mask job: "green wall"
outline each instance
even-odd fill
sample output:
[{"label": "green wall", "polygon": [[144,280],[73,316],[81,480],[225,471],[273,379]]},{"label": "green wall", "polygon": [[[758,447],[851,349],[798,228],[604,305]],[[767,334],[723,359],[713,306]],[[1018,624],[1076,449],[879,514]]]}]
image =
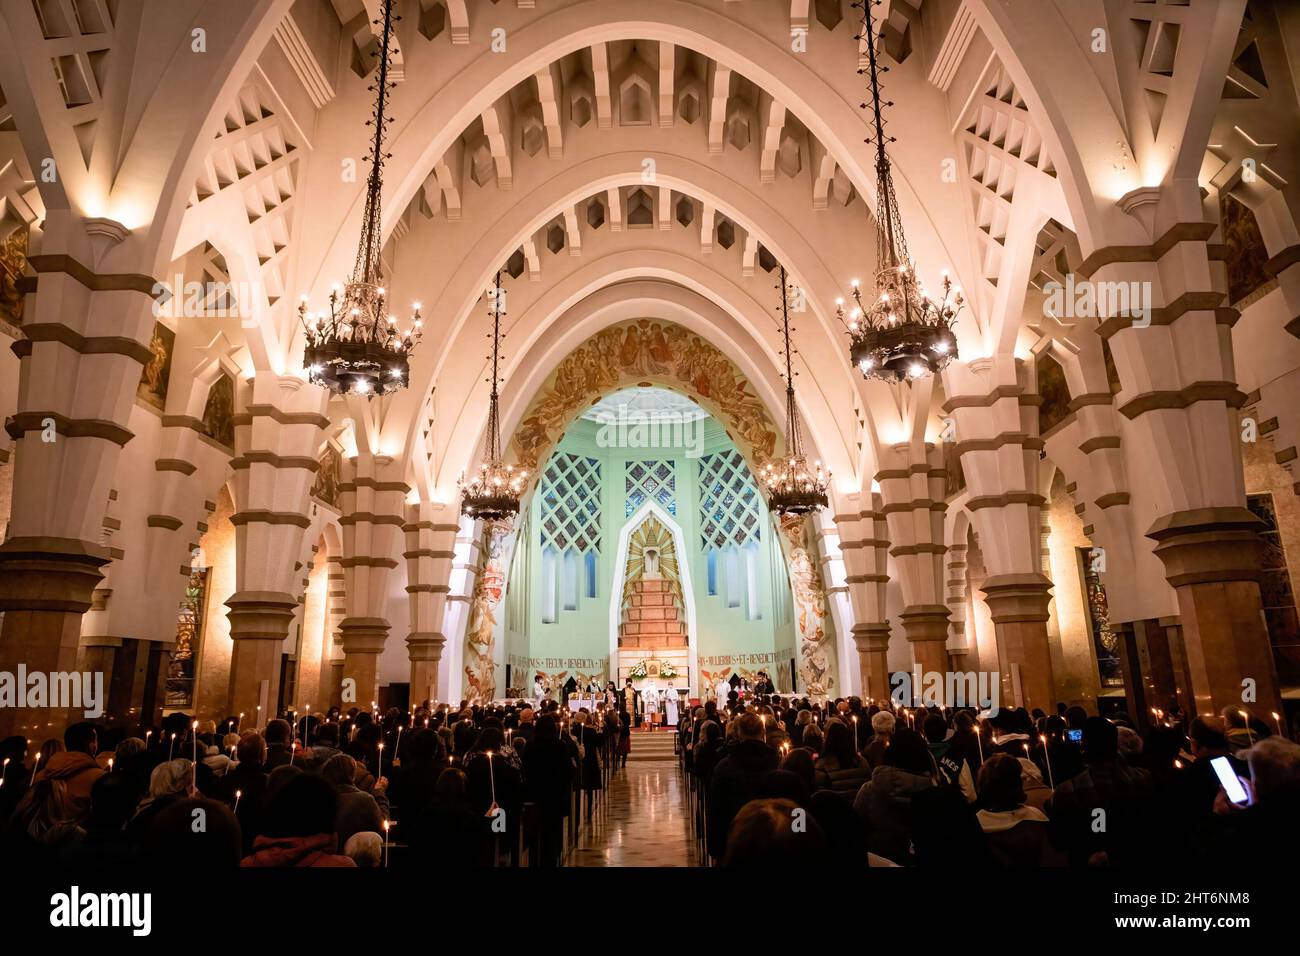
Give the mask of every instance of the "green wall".
[{"label": "green wall", "polygon": [[[673,469],[674,519],[683,531],[696,612],[695,640],[700,670],[713,672],[727,666],[787,675],[796,644],[788,578],[773,524],[751,475],[727,435],[714,419],[708,418],[683,434],[681,429],[614,434],[596,422],[580,419],[572,424],[546,464],[526,508],[513,553],[505,602],[506,662],[511,665],[511,686],[531,687],[533,669],[609,674],[611,589],[616,585],[619,534],[628,520],[628,466],[641,464],[653,474],[664,464]],[[727,550],[704,546],[701,501],[710,491],[701,485],[701,463],[705,463],[709,486],[735,490],[737,474],[754,489],[748,507],[724,494],[722,520],[708,530],[729,536]],[[544,557],[543,535],[549,543],[568,545],[569,554]],[[592,495],[557,494],[575,486],[594,489]],[[710,593],[710,550],[713,554],[714,593]],[[587,502],[598,499],[598,515],[588,511]],[[727,518],[741,520],[729,529]],[[627,443],[611,447],[611,438]],[[778,682],[789,689],[789,676]]]}]

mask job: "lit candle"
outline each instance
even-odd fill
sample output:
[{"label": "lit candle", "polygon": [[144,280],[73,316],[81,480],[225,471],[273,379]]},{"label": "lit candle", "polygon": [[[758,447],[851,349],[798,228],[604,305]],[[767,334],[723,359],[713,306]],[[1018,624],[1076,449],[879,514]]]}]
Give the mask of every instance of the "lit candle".
[{"label": "lit candle", "polygon": [[1276,712],[1272,712],[1272,716],[1274,719],[1278,729],[1279,736],[1286,736],[1282,728],[1280,721],[1280,715]]},{"label": "lit candle", "polygon": [[40,751],[38,751],[35,759],[30,786],[34,786],[34,784],[37,774],[42,755]]},{"label": "lit candle", "polygon": [[384,746],[382,740],[378,745],[378,771],[376,777],[376,783],[382,776],[382,762]]},{"label": "lit candle", "polygon": [[[110,757],[108,760],[108,770],[111,775],[113,768],[114,762],[114,758]],[[0,775],[0,785],[3,781],[2,775]],[[7,765],[8,761],[6,758],[5,762]]]},{"label": "lit candle", "polygon": [[191,727],[192,733],[192,761],[197,768],[197,731],[198,721],[194,720]]},{"label": "lit candle", "polygon": [[397,733],[394,750],[394,759],[400,759],[400,741],[403,728],[399,725]]},{"label": "lit candle", "polygon": [[175,741],[176,737],[176,732],[172,732],[171,736],[170,736],[168,761],[170,762],[173,756],[174,746]]},{"label": "lit candle", "polygon": [[1244,709],[1239,711],[1245,723],[1245,727],[1248,737],[1248,744],[1253,747],[1253,734],[1250,727],[1249,720],[1250,718],[1248,713]]},{"label": "lit candle", "polygon": [[149,739],[153,733],[152,729],[146,733],[145,742],[147,751],[149,744]]},{"label": "lit candle", "polygon": [[382,847],[383,867],[387,868],[387,850],[389,839],[390,821],[386,818],[383,822],[384,838]]},{"label": "lit candle", "polygon": [[296,752],[297,744],[296,740],[291,740],[291,754],[290,759],[289,766],[293,766],[294,759]]},{"label": "lit candle", "polygon": [[236,789],[236,799],[233,812],[237,813],[239,802],[242,795],[242,790]]},{"label": "lit candle", "polygon": [[975,725],[975,730],[977,741],[979,756],[981,766],[984,762],[984,756],[982,748],[982,725],[978,720]]},{"label": "lit candle", "polygon": [[1049,776],[1049,785],[1054,792],[1054,779],[1050,759],[1050,750],[1047,737],[1044,735],[1040,735],[1040,740],[1043,745],[1046,764]]},{"label": "lit candle", "polygon": [[490,791],[491,803],[489,810],[488,817],[494,813],[496,808],[494,775],[493,762],[493,752],[489,750],[486,752],[489,762]]},{"label": "lit candle", "polygon": [[859,748],[858,727],[858,719],[857,715],[853,715],[852,718],[854,734],[854,746],[856,752]]}]

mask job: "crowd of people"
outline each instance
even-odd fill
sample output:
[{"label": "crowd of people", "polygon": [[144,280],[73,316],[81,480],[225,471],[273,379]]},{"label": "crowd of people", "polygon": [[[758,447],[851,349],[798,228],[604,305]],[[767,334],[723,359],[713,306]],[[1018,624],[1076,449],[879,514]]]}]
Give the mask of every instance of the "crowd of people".
[{"label": "crowd of people", "polygon": [[[982,716],[965,709],[879,707],[852,697],[822,705],[762,694],[742,701],[733,691],[720,708],[714,700],[687,713],[678,735],[709,857],[717,865],[738,866],[832,862],[849,867],[902,866],[1165,867],[1199,863],[1225,865],[1290,860],[1300,848],[1300,746],[1235,708],[1189,720],[1164,716],[1140,733],[1128,715],[1090,716],[1081,708],[1058,705],[1056,715],[1007,708]],[[1230,800],[1211,761],[1223,757],[1246,793]]]},{"label": "crowd of people", "polygon": [[170,714],[159,726],[132,733],[79,721],[33,750],[34,741],[18,736],[0,741],[0,819],[5,857],[37,865],[99,870],[138,866],[161,867],[475,867],[518,858],[527,846],[533,865],[552,866],[562,862],[565,822],[579,805],[587,812],[608,771],[625,761],[630,745],[629,719],[612,709],[564,714],[553,700],[535,710],[524,702],[499,706],[423,707],[407,712],[332,711],[322,715],[285,715],[257,729],[241,729],[237,717],[206,725],[184,714]]}]

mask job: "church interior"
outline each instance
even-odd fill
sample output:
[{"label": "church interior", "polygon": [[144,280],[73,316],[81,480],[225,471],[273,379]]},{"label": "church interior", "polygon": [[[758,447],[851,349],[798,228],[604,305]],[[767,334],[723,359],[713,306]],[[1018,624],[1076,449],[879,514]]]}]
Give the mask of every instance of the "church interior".
[{"label": "church interior", "polygon": [[[853,732],[821,792],[862,764],[865,784],[936,715],[946,722],[930,749],[969,737],[972,806],[996,746],[1062,790],[1063,746],[1136,734],[1149,774],[1166,730],[1181,770],[1211,738],[1246,741],[1232,756],[1262,815],[1270,772],[1300,780],[1300,618],[1291,566],[1300,542],[1300,4],[1281,0],[55,0],[0,1],[0,711],[0,810],[20,815],[74,742],[111,776],[116,741],[141,741],[153,776],[186,777],[190,800],[221,799],[217,780],[261,745],[302,763],[323,740],[395,787],[428,746],[451,769],[486,751],[492,811],[509,749],[526,795],[535,716],[575,745],[575,807],[561,835],[515,829],[496,865],[744,865],[696,765],[708,723],[743,749],[751,715],[783,761],[810,722],[829,749]],[[383,822],[378,860],[415,865],[411,802]],[[641,798],[665,808],[662,855],[627,849]],[[920,842],[893,849],[870,828],[862,859],[914,865]],[[618,780],[630,767],[656,781],[651,798]],[[272,852],[246,832],[243,863]]]}]

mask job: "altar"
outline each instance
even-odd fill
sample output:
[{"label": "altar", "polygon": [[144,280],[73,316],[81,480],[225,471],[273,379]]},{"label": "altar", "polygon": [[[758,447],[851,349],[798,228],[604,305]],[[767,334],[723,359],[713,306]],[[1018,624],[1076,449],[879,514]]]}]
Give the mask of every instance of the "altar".
[{"label": "altar", "polygon": [[567,702],[569,711],[575,714],[580,710],[584,708],[593,713],[597,711],[599,707],[607,703],[604,693],[595,696],[575,694],[570,695]]}]

